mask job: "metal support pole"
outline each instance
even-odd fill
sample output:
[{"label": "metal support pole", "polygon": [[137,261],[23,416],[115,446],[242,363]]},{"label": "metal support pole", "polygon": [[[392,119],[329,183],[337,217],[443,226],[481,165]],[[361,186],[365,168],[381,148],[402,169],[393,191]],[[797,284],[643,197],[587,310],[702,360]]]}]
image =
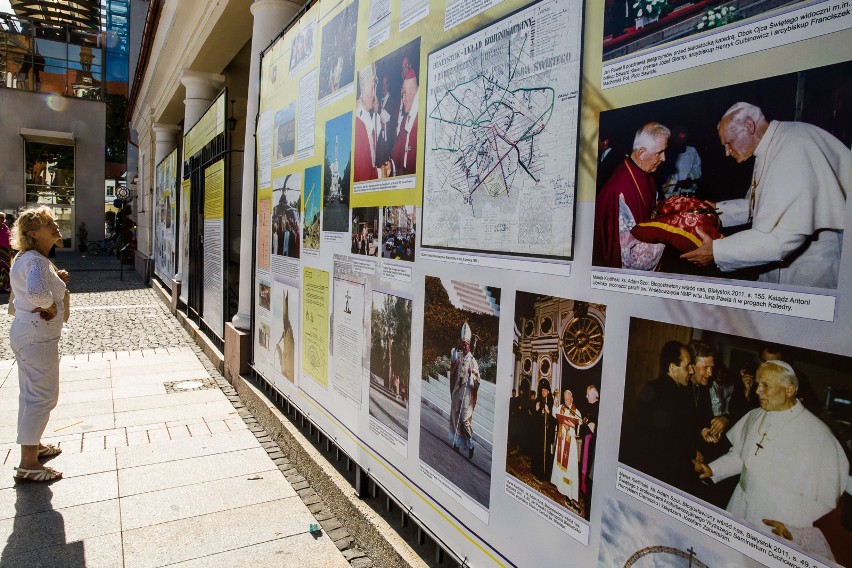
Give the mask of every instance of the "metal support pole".
[{"label": "metal support pole", "polygon": [[355,464],[355,495],[362,499],[366,498],[369,488],[369,477],[360,465]]},{"label": "metal support pole", "polygon": [[120,266],[120,281],[123,281],[123,257],[125,253],[129,248],[131,244],[127,244],[119,250],[118,257],[119,262]]}]

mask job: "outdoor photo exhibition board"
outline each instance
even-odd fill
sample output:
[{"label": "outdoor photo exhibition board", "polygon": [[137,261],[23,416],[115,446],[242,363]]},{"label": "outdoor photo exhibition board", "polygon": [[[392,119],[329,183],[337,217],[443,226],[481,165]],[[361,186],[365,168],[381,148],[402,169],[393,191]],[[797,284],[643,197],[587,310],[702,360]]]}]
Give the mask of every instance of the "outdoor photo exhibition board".
[{"label": "outdoor photo exhibition board", "polygon": [[179,174],[178,153],[176,148],[158,164],[155,169],[154,206],[154,268],[164,285],[171,289],[171,281],[175,274],[176,260],[178,193],[178,187],[177,183]]},{"label": "outdoor photo exhibition board", "polygon": [[257,140],[253,368],[314,421],[468,566],[657,566],[669,561],[699,566],[852,566],[849,458],[852,448],[852,246],[845,234],[852,163],[852,17],[845,1],[749,0],[616,0],[607,2],[492,0],[321,0],[313,4],[262,53]]},{"label": "outdoor photo exhibition board", "polygon": [[[226,207],[226,162],[221,153],[225,146],[225,114],[227,91],[223,89],[213,101],[205,112],[183,137],[183,179],[181,184],[179,237],[180,248],[179,265],[182,284],[180,291],[180,300],[194,310],[199,310],[202,320],[217,337],[222,338],[224,334],[225,253],[226,241],[225,229]],[[190,300],[190,286],[199,286],[201,303],[200,311],[197,297]],[[158,232],[155,236],[155,249],[159,247]],[[193,200],[198,208],[193,210]],[[191,259],[191,254],[199,257]]]}]

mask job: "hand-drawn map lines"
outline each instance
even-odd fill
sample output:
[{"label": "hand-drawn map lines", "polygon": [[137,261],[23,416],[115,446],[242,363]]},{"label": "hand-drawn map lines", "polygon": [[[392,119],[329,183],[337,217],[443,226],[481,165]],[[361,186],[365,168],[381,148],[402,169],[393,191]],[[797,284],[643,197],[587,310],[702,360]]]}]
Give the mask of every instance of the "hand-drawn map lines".
[{"label": "hand-drawn map lines", "polygon": [[[428,116],[435,126],[432,150],[440,153],[447,152],[442,181],[461,194],[464,202],[473,208],[473,193],[482,188],[490,198],[508,194],[515,184],[516,175],[524,175],[537,184],[541,179],[543,164],[537,157],[536,138],[545,133],[554,109],[555,91],[549,86],[528,85],[532,79],[518,78],[519,69],[533,69],[532,63],[521,66],[529,36],[528,32],[507,41],[508,66],[490,65],[483,60],[484,56],[480,53],[476,74],[473,78],[446,90]],[[477,65],[475,58],[470,65]]]}]

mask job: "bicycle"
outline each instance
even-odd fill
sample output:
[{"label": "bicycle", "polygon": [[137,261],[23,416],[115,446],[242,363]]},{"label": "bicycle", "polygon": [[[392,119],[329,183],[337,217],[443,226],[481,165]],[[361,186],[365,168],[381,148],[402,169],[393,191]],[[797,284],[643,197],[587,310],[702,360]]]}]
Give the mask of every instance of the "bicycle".
[{"label": "bicycle", "polygon": [[99,240],[90,242],[87,247],[87,252],[92,255],[99,255],[103,252],[107,252],[111,251],[115,243],[115,239],[110,238],[110,239]]}]

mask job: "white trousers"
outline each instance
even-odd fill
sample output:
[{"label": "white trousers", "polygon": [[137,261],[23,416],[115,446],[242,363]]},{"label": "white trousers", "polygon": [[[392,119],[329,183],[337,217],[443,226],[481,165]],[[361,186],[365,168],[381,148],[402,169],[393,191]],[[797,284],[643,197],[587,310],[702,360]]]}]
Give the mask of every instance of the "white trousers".
[{"label": "white trousers", "polygon": [[17,361],[20,387],[17,443],[21,445],[38,445],[48,422],[50,413],[57,403],[59,391],[59,341],[63,324],[61,315],[49,322],[42,319],[39,314],[18,311],[11,326],[10,342]]}]

